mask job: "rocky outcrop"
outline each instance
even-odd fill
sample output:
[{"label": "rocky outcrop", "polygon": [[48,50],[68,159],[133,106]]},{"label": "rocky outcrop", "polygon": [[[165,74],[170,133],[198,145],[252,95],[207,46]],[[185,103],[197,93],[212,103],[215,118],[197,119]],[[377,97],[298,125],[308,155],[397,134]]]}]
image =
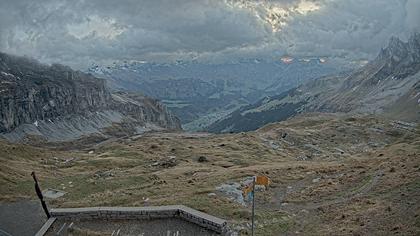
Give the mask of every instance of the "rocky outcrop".
[{"label": "rocky outcrop", "polygon": [[[115,123],[128,122],[139,127],[152,124],[165,129],[180,129],[180,124],[177,118],[168,112],[164,106],[157,101],[146,97],[131,97],[127,94],[112,95],[105,85],[105,81],[78,71],[74,71],[68,67],[56,64],[49,66],[41,64],[34,60],[0,53],[0,134],[14,141],[29,135],[43,136],[48,140],[53,136],[52,140],[58,141],[77,138],[84,135],[97,132]],[[56,135],[60,133],[69,135]]]},{"label": "rocky outcrop", "polygon": [[162,103],[155,99],[138,94],[134,93],[116,92],[112,94],[113,100],[111,104],[112,110],[120,111],[122,113],[138,121],[142,121],[151,123],[167,129],[177,130],[181,128],[180,122],[178,118],[170,112],[168,110]]}]

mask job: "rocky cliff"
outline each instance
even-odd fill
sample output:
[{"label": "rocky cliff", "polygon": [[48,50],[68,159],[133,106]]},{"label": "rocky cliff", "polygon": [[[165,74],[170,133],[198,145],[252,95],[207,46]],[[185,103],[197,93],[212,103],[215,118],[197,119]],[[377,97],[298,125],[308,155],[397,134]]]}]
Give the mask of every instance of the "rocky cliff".
[{"label": "rocky cliff", "polygon": [[408,42],[404,42],[395,37],[391,38],[387,47],[382,49],[378,56],[364,67],[340,81],[341,86],[323,99],[319,99],[313,103],[312,109],[318,110],[325,109],[332,111],[371,113],[382,113],[400,98],[416,87],[415,84],[419,82],[420,78],[420,34],[415,34],[409,38]]},{"label": "rocky cliff", "polygon": [[135,96],[121,93],[112,95],[105,85],[105,81],[84,73],[77,71],[65,66],[55,64],[50,66],[44,65],[34,60],[0,53],[0,132],[2,136],[16,142],[30,135],[41,136],[51,141],[59,141],[78,138],[85,135],[100,132],[105,128],[118,123],[130,124],[133,129],[149,126],[159,127],[163,129],[180,129],[180,124],[177,118],[167,111],[165,107],[157,101],[143,96]]}]

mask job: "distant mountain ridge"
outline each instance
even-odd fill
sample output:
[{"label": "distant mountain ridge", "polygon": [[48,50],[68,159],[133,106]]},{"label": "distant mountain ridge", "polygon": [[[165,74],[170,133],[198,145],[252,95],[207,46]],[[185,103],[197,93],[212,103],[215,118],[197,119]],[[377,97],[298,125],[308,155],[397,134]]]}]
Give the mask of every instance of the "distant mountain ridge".
[{"label": "distant mountain ridge", "polygon": [[116,124],[123,124],[134,132],[150,127],[164,129],[180,129],[180,124],[178,119],[166,110],[164,106],[157,101],[143,96],[136,96],[125,93],[112,93],[105,87],[105,80],[96,78],[91,75],[76,71],[68,67],[56,64],[49,66],[41,64],[34,60],[22,57],[18,57],[0,53],[0,136],[13,141],[19,141],[29,136],[36,136],[51,141],[62,141],[76,139],[89,134],[100,133]]},{"label": "distant mountain ridge", "polygon": [[316,80],[308,82],[281,95],[267,98],[256,103],[242,108],[233,112],[225,118],[218,121],[209,126],[208,131],[215,132],[236,132],[254,130],[268,123],[284,120],[290,117],[303,112],[328,112],[373,113],[405,120],[419,122],[420,118],[420,34],[412,34],[408,42],[403,42],[399,39],[394,37],[390,39],[388,47],[384,48],[374,60],[349,75],[344,74],[335,76],[329,76]]},{"label": "distant mountain ridge", "polygon": [[327,63],[319,58],[301,59],[296,59],[291,63],[284,63],[280,59],[274,60],[250,59],[220,64],[209,64],[198,62],[157,63],[149,62],[135,62],[116,63],[108,67],[100,66],[93,66],[87,72],[99,77],[107,79],[111,87],[121,90],[136,91],[152,97],[160,99],[178,116],[185,127],[192,130],[199,130],[233,110],[245,105],[254,103],[263,97],[276,94],[297,86],[305,82],[325,75],[334,74],[343,69],[332,61]]}]

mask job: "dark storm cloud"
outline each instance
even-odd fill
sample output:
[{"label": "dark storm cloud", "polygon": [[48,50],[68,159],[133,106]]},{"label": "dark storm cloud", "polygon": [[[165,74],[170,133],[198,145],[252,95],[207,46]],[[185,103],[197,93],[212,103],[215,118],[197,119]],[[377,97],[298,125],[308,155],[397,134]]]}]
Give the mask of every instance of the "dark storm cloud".
[{"label": "dark storm cloud", "polygon": [[212,0],[121,0],[117,1],[105,0],[15,0],[11,1],[0,0],[0,50],[15,54],[32,56],[46,62],[59,62],[82,68],[93,62],[104,63],[119,60],[160,60],[193,59],[219,61],[245,57],[269,57],[281,55],[285,53],[302,56],[313,56],[317,55],[346,57],[350,60],[374,55],[391,35],[406,37],[410,32],[419,29],[420,0],[280,0],[276,1]]},{"label": "dark storm cloud", "polygon": [[303,17],[298,17],[294,20],[290,22],[289,26],[283,33],[294,42],[294,46],[288,50],[292,53],[321,55],[324,54],[331,56],[364,57],[368,58],[377,54],[378,50],[387,43],[391,36],[397,36],[403,39],[407,38],[411,32],[420,30],[420,1],[414,0],[405,1],[395,0],[376,1],[356,0],[350,1],[333,1],[318,11]]}]

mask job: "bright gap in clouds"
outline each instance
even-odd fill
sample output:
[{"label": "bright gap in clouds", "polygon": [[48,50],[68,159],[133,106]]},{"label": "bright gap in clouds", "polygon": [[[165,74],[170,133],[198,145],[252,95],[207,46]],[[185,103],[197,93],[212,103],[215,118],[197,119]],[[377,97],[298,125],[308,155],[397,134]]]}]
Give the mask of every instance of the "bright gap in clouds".
[{"label": "bright gap in clouds", "polygon": [[306,14],[310,12],[315,11],[320,9],[320,6],[313,2],[307,1],[303,1],[299,3],[297,8],[295,10],[300,13],[302,14]]},{"label": "bright gap in clouds", "polygon": [[305,15],[318,10],[322,8],[319,3],[304,0],[300,1],[296,1],[292,4],[286,4],[282,2],[272,1],[234,1],[228,1],[228,5],[239,8],[246,9],[252,12],[257,18],[261,20],[266,24],[268,24],[272,32],[279,32],[282,28],[286,26],[288,21],[292,20],[294,15]]},{"label": "bright gap in clouds", "polygon": [[97,37],[112,40],[116,38],[117,36],[122,34],[126,29],[126,27],[121,26],[117,24],[116,20],[112,18],[102,18],[96,15],[87,17],[84,21],[79,23],[75,23],[69,24],[67,26],[68,33],[73,36],[80,40],[85,39],[90,37],[94,38]]}]

